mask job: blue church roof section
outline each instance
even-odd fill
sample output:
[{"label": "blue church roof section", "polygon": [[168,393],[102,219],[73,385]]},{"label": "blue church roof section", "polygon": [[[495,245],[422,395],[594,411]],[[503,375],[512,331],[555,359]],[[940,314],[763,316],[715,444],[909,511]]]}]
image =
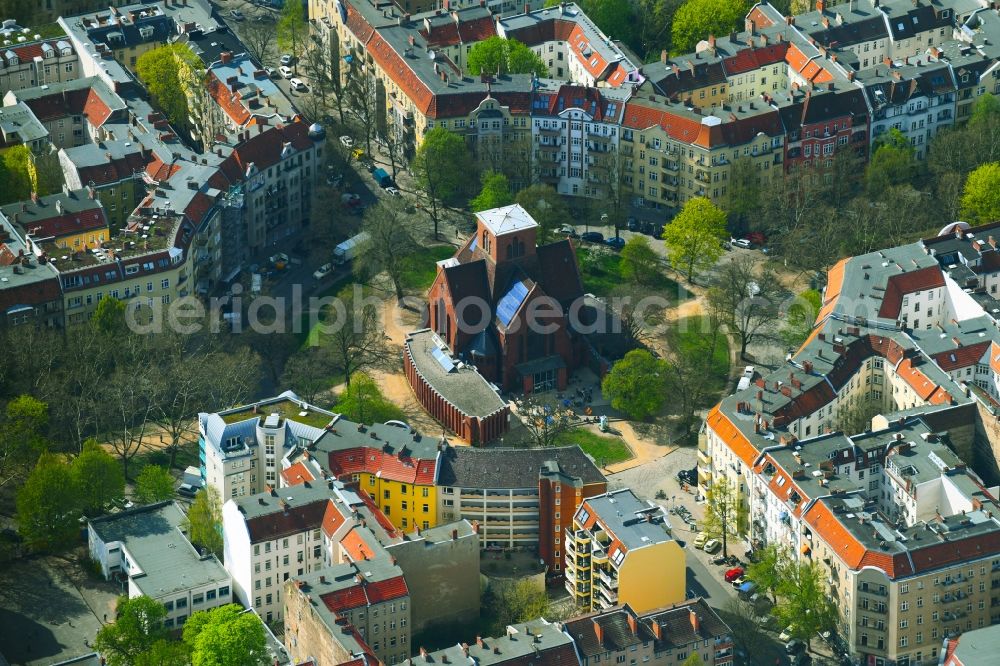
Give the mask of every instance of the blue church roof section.
[{"label": "blue church roof section", "polygon": [[469,246],[469,251],[472,251],[476,249],[478,245],[478,236],[474,236]]},{"label": "blue church roof section", "polygon": [[455,364],[449,356],[439,348],[434,348],[431,353],[433,357],[446,373],[450,373],[455,368]]},{"label": "blue church roof section", "polygon": [[497,306],[497,317],[504,326],[508,326],[520,307],[528,293],[528,288],[524,281],[516,281],[508,290],[500,300]]}]

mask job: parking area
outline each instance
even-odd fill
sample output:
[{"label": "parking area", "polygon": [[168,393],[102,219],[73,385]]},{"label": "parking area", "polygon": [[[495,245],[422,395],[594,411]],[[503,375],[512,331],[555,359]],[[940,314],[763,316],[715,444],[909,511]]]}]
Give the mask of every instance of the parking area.
[{"label": "parking area", "polygon": [[0,573],[0,645],[7,660],[14,665],[45,666],[92,652],[89,645],[106,618],[113,618],[115,600],[119,591],[112,585],[88,575],[73,554],[62,557],[29,558],[12,563]]}]

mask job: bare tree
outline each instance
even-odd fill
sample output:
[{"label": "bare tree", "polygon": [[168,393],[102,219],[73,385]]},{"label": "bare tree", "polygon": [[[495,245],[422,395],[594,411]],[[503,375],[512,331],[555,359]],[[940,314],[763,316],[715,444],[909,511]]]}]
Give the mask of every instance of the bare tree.
[{"label": "bare tree", "polygon": [[376,100],[375,78],[370,74],[371,66],[367,67],[353,66],[347,82],[346,93],[348,104],[353,110],[358,119],[366,152],[370,156],[372,152],[372,141],[375,137],[378,125],[378,110]]},{"label": "bare tree", "polygon": [[553,446],[562,435],[582,425],[582,421],[570,409],[537,395],[529,394],[515,399],[518,415],[526,432],[525,438],[528,445],[536,448]]},{"label": "bare tree", "polygon": [[405,211],[404,204],[397,198],[388,198],[367,210],[364,217],[363,228],[369,237],[357,258],[356,268],[368,277],[372,277],[382,272],[386,273],[392,282],[397,300],[403,298],[403,290],[402,279],[404,267],[403,260],[414,253],[416,245],[405,224],[409,218]]},{"label": "bare tree", "polygon": [[274,47],[277,41],[277,32],[273,23],[260,21],[252,21],[247,23],[241,33],[240,38],[246,46],[250,54],[266,67],[273,61]]},{"label": "bare tree", "polygon": [[387,156],[389,160],[393,180],[397,179],[398,170],[406,165],[406,154],[407,144],[401,128],[397,122],[391,122],[387,124],[385,132],[381,138]]},{"label": "bare tree", "polygon": [[708,315],[699,319],[702,328],[697,335],[684,335],[675,328],[668,329],[665,336],[668,349],[667,359],[669,363],[667,382],[680,413],[681,425],[685,434],[690,434],[696,421],[696,412],[714,397],[713,381],[725,376],[729,367],[728,358],[723,363],[715,358],[720,345],[725,344],[717,318]]},{"label": "bare tree", "polygon": [[317,342],[326,350],[328,361],[336,372],[343,375],[348,387],[353,373],[382,365],[392,358],[375,304],[356,301],[352,295],[344,294],[338,300],[340,307],[336,308],[336,320],[324,322],[333,328],[332,332],[319,334]]},{"label": "bare tree", "polygon": [[330,379],[332,372],[328,358],[322,349],[315,347],[311,347],[300,351],[289,359],[285,366],[282,384],[293,390],[298,395],[309,403],[315,403],[321,393],[332,388],[332,383]]},{"label": "bare tree", "polygon": [[711,306],[740,344],[740,357],[744,358],[748,346],[766,325],[773,322],[777,316],[779,301],[783,291],[777,276],[767,268],[758,270],[757,263],[752,255],[740,254],[723,264],[708,293]]},{"label": "bare tree", "polygon": [[152,418],[155,410],[155,404],[152,398],[153,392],[153,374],[157,369],[150,367],[121,368],[110,378],[102,391],[103,419],[101,426],[107,441],[114,452],[121,460],[124,474],[128,479],[129,465],[144,444],[147,436],[154,425]]}]

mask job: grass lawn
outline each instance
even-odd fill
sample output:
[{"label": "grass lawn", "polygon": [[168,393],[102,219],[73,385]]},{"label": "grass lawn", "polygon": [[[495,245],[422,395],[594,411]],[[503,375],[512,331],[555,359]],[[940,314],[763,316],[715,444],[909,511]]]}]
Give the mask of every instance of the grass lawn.
[{"label": "grass lawn", "polygon": [[438,245],[429,247],[424,247],[402,261],[403,269],[401,276],[401,282],[404,290],[423,292],[429,288],[436,275],[436,262],[450,257],[455,254],[455,247],[448,245]]},{"label": "grass lawn", "polygon": [[619,438],[599,435],[588,430],[576,428],[562,433],[557,437],[557,444],[562,445],[578,444],[582,450],[593,458],[598,466],[604,466],[626,460],[632,457],[632,453],[626,444]]},{"label": "grass lawn", "polygon": [[[622,275],[620,254],[614,251],[583,246],[577,248],[581,275],[585,291],[600,296],[610,295],[628,282]],[[690,298],[690,293],[676,282],[662,273],[658,273],[653,283],[645,287],[673,302],[679,302]]]}]

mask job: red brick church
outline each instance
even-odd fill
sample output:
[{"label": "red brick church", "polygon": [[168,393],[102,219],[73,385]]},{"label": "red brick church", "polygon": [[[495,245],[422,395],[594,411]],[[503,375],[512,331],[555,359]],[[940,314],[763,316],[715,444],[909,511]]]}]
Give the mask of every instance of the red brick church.
[{"label": "red brick church", "polygon": [[519,204],[478,212],[476,233],[452,257],[438,263],[437,275],[428,293],[429,324],[458,360],[475,366],[482,376],[505,391],[528,392],[565,388],[571,371],[595,359],[600,370],[600,358],[573,325],[574,321],[594,321],[594,308],[585,296],[573,245],[568,238],[537,247],[538,224]]}]

